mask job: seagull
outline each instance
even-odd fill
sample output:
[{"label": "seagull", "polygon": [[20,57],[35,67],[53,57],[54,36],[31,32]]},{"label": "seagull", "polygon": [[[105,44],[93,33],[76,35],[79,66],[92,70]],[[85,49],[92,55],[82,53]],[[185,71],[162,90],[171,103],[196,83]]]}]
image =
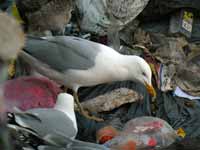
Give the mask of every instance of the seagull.
[{"label": "seagull", "polygon": [[[69,94],[65,93],[60,93],[58,96],[56,103],[54,107],[55,108],[37,108],[28,110],[24,112],[18,110],[17,112],[8,114],[8,118],[14,118],[15,122],[22,128],[30,129],[34,132],[40,137],[45,139],[46,138],[51,135],[57,135],[57,133],[61,133],[65,136],[70,138],[73,139],[76,137],[78,129],[77,128],[77,124],[74,109],[74,101],[73,97]],[[12,127],[12,124],[8,124],[9,127]]]},{"label": "seagull", "polygon": [[41,38],[35,37],[28,37],[24,49],[20,53],[20,57],[26,62],[30,64],[36,71],[45,76],[46,76],[62,85],[64,85],[74,91],[75,100],[78,106],[80,112],[86,117],[98,121],[103,121],[98,119],[93,116],[89,116],[83,109],[78,99],[77,91],[81,87],[87,87],[110,82],[119,81],[131,80],[132,81],[138,81],[145,85],[150,95],[155,96],[156,94],[151,81],[152,73],[150,67],[146,61],[142,58],[138,56],[134,55],[123,55],[111,48],[102,44],[91,41],[77,37],[71,36],[53,36],[49,37],[45,37]]},{"label": "seagull", "polygon": [[8,117],[7,126],[10,132],[11,136],[11,140],[15,140],[14,147],[19,147],[23,149],[32,149],[32,148],[40,150],[69,150],[67,149],[76,150],[110,150],[105,146],[88,142],[80,141],[75,138],[77,134],[77,124],[74,111],[74,101],[73,96],[66,93],[60,93],[58,96],[57,101],[54,108],[48,109],[42,108],[38,108],[27,110],[25,113],[15,107],[15,113],[8,113]]},{"label": "seagull", "polygon": [[11,141],[15,141],[13,145],[14,149],[20,149],[18,148],[25,150],[68,150],[109,150],[111,149],[103,145],[97,144],[70,138],[62,133],[58,132],[54,134],[50,133],[49,134],[47,137],[41,137],[41,136],[30,129],[21,127],[16,124],[12,126],[8,126],[9,132],[11,136]]}]

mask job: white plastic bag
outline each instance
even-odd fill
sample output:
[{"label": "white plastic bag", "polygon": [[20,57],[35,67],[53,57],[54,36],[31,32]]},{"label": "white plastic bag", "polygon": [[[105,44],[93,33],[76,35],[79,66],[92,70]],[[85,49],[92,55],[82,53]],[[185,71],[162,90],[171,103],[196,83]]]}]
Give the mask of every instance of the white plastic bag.
[{"label": "white plastic bag", "polygon": [[104,35],[107,33],[107,29],[111,26],[118,26],[122,29],[126,24],[130,22],[138,16],[149,2],[149,0],[76,0],[76,4],[81,15],[81,22],[80,27],[81,25],[82,30],[95,33],[100,35]]}]

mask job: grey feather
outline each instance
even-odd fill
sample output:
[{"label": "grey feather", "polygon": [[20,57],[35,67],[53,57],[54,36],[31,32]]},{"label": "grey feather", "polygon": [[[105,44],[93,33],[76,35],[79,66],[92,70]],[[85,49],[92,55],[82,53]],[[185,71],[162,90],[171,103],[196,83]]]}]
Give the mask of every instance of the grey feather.
[{"label": "grey feather", "polygon": [[46,39],[28,37],[24,50],[36,58],[44,63],[49,65],[52,68],[60,72],[63,72],[69,69],[76,69],[85,70],[95,65],[95,59],[98,53],[101,51],[98,44],[95,43],[90,41],[75,37],[65,36],[56,36]]},{"label": "grey feather", "polygon": [[57,131],[63,133],[65,136],[72,137],[76,136],[76,130],[73,125],[73,123],[70,118],[69,118],[62,112],[57,110],[51,109],[34,109],[27,111],[27,113],[17,113],[15,114],[16,122],[20,125],[22,126],[33,130],[42,137],[44,137],[49,134],[51,133],[52,134],[56,133]]},{"label": "grey feather", "polygon": [[[64,147],[58,146],[60,145],[54,146],[45,146],[47,145],[39,146],[39,148],[37,149],[42,150],[52,150],[56,149],[61,150],[110,150],[104,146],[101,145],[88,142],[81,141],[73,139],[71,139],[67,137],[63,136],[60,134],[57,135],[57,136],[64,141],[65,141],[66,145]],[[51,135],[53,136],[49,136],[48,139],[44,139],[47,141],[51,143],[51,141],[55,141],[55,139],[59,139],[55,137],[55,135]]]},{"label": "grey feather", "polygon": [[76,147],[76,146],[69,148],[62,148],[50,146],[40,146],[39,145],[38,150],[109,150],[107,149],[102,147],[101,149],[97,148],[85,147]]},{"label": "grey feather", "polygon": [[[53,134],[48,134],[44,137],[42,137],[37,133],[31,131],[31,130],[21,127],[17,125],[8,124],[8,128],[12,131],[17,132],[13,134],[19,133],[23,133],[23,135],[28,135],[26,136],[30,138],[32,137],[36,138],[36,142],[37,141],[43,141],[43,143],[36,143],[42,145],[38,145],[37,148],[39,150],[109,150],[109,148],[105,147],[105,146],[93,143],[81,141],[74,139],[72,139],[64,135],[65,134],[58,131]],[[31,148],[31,145],[27,145],[29,144],[27,143],[24,146],[28,147],[26,148]],[[28,141],[24,141],[26,142]],[[37,139],[38,137],[38,140]],[[31,143],[31,140],[30,141]]]},{"label": "grey feather", "polygon": [[38,150],[65,150],[67,149],[63,148],[52,146],[40,146],[39,145]]}]

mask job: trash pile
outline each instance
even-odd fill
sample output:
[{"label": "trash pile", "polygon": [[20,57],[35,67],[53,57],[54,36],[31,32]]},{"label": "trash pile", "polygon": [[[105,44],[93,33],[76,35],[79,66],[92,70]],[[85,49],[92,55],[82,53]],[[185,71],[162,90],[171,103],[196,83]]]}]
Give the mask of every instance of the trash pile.
[{"label": "trash pile", "polygon": [[[200,2],[196,0],[189,1],[185,0],[91,0],[37,0],[33,1],[27,0],[2,0],[0,4],[0,107],[0,147],[5,150],[69,150],[113,150],[166,149],[176,150],[180,144],[183,150],[188,148],[192,149],[193,145],[188,146],[187,139],[195,142],[200,136],[200,100],[200,19]],[[193,146],[198,146],[198,143]]]}]

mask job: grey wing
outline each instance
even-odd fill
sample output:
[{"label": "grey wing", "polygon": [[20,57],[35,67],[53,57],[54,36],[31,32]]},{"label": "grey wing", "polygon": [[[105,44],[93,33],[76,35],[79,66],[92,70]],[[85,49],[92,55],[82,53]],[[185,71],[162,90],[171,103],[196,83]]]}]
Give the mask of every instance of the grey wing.
[{"label": "grey wing", "polygon": [[73,140],[72,149],[75,150],[108,150],[108,148],[104,147],[106,146],[101,145],[88,142],[81,141],[77,140]]},{"label": "grey wing", "polygon": [[40,146],[39,145],[38,150],[66,150],[66,148],[62,148],[54,146],[48,146],[42,145],[44,146]]},{"label": "grey wing", "polygon": [[103,148],[99,149],[101,148],[86,147],[85,146],[81,147],[77,146],[79,147],[74,146],[74,147],[67,148],[63,148],[52,146],[39,146],[38,149],[41,150],[110,150],[107,148]]},{"label": "grey wing", "polygon": [[37,38],[33,38],[29,37],[27,40],[24,50],[36,58],[44,63],[49,65],[52,68],[60,72],[63,72],[69,69],[77,69],[84,70],[94,66],[95,62],[95,58],[96,56],[99,51],[94,47],[90,45],[84,44],[84,42],[80,41],[70,38],[63,38],[66,36],[63,36],[59,37],[54,37],[53,41]]},{"label": "grey wing", "polygon": [[[57,140],[59,136],[59,139],[63,142],[59,144],[58,143],[60,142],[55,142],[54,146],[56,144],[58,145],[56,146],[61,146],[61,145],[65,146],[66,150],[68,149],[75,150],[110,150],[104,146],[97,144],[88,142],[80,141],[75,139],[71,139],[68,137],[61,135],[63,134],[58,134],[56,136],[54,135],[50,135],[48,138],[44,139],[49,143],[51,143],[51,141],[57,141]],[[46,149],[51,148],[53,150],[59,147],[44,146],[42,146],[38,149],[43,150],[48,150]],[[62,149],[61,147],[60,149]]]},{"label": "grey wing", "polygon": [[46,131],[45,132],[46,135],[50,133],[62,133],[66,136],[72,138],[74,138],[75,137],[77,133],[77,129],[75,128],[73,123],[71,119],[62,112],[54,109],[46,109],[48,110],[40,109],[32,109],[27,111],[28,112],[37,116],[42,122],[40,126],[41,126],[40,131],[42,132]]},{"label": "grey wing", "polygon": [[25,113],[16,113],[15,115],[15,119],[18,124],[23,127],[31,129],[41,136],[43,137],[50,133],[54,134],[56,132],[62,132],[65,136],[72,137],[76,136],[77,131],[76,130],[74,127],[72,122],[66,115],[59,111],[51,109],[52,110],[46,109],[33,109],[31,110],[30,110]]}]

